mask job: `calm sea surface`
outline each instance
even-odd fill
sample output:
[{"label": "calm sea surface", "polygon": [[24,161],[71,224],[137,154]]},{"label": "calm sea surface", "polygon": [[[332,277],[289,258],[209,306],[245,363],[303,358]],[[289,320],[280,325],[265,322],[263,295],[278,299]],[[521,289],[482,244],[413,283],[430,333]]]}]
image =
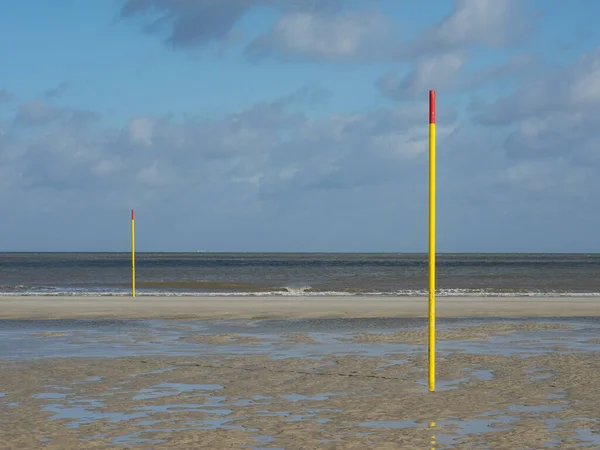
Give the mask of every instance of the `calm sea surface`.
[{"label": "calm sea surface", "polygon": [[[190,295],[200,293],[214,295],[348,295],[363,294],[425,295],[427,287],[427,256],[423,254],[274,254],[242,253],[237,254],[215,253],[138,253],[136,260],[138,294],[152,295]],[[438,256],[438,295],[596,295],[600,296],[600,254],[443,254]],[[0,253],[0,295],[128,295],[132,276],[130,255],[123,253]]]}]

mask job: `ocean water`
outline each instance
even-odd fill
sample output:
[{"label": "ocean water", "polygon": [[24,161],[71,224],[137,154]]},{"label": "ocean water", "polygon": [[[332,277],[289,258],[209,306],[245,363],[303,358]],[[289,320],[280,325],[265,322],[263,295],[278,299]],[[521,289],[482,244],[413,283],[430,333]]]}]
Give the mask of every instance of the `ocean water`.
[{"label": "ocean water", "polygon": [[[426,254],[346,254],[219,253],[138,253],[136,257],[137,291],[139,295],[377,295],[419,296],[427,294],[428,264]],[[439,254],[437,264],[437,279],[438,295],[445,296],[600,296],[600,254]],[[131,279],[131,255],[124,253],[0,253],[0,295],[129,295]]]}]

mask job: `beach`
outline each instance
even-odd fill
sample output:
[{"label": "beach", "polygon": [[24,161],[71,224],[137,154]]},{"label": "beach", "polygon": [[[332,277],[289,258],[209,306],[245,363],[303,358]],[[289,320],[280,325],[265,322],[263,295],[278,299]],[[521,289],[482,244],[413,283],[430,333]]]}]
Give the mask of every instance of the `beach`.
[{"label": "beach", "polygon": [[[358,295],[348,296],[197,296],[138,296],[134,298],[121,296],[0,296],[0,318],[23,319],[50,318],[143,318],[184,319],[204,320],[226,318],[248,319],[267,318],[363,317],[427,317],[427,297],[365,296]],[[600,298],[594,297],[439,297],[437,301],[437,317],[571,317],[594,316],[600,314]]]},{"label": "beach", "polygon": [[4,62],[0,79],[0,231],[0,450],[491,450],[600,449],[600,211],[600,33],[591,2],[454,0],[442,2],[341,0],[6,1],[0,17]]},{"label": "beach", "polygon": [[216,449],[432,449],[599,448],[600,394],[596,388],[600,369],[600,322],[595,298],[438,298],[436,392],[427,392],[427,298],[290,296],[104,297],[7,296],[0,298],[0,448],[31,449],[37,448]]}]

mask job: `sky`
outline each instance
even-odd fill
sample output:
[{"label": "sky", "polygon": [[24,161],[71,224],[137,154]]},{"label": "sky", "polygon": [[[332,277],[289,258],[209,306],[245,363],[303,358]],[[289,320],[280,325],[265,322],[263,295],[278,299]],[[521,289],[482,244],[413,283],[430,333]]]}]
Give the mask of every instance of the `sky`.
[{"label": "sky", "polygon": [[259,0],[0,0],[0,251],[128,251],[130,243],[130,209],[136,209],[136,247],[138,251],[427,252],[428,214],[428,90],[437,91],[437,231],[439,252],[600,252],[600,27],[600,2],[594,0]]}]

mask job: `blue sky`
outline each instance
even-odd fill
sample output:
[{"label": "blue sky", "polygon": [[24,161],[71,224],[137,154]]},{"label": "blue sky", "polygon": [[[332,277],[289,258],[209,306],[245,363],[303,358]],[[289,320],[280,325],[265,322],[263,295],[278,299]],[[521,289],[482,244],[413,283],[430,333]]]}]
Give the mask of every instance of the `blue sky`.
[{"label": "blue sky", "polygon": [[0,190],[0,251],[111,251],[128,250],[130,208],[136,208],[139,251],[426,251],[427,239],[427,90],[438,90],[438,250],[444,252],[600,252],[599,172],[600,166],[600,32],[594,20],[600,15],[600,2],[545,0],[205,0],[59,0],[52,2],[0,0]]}]

